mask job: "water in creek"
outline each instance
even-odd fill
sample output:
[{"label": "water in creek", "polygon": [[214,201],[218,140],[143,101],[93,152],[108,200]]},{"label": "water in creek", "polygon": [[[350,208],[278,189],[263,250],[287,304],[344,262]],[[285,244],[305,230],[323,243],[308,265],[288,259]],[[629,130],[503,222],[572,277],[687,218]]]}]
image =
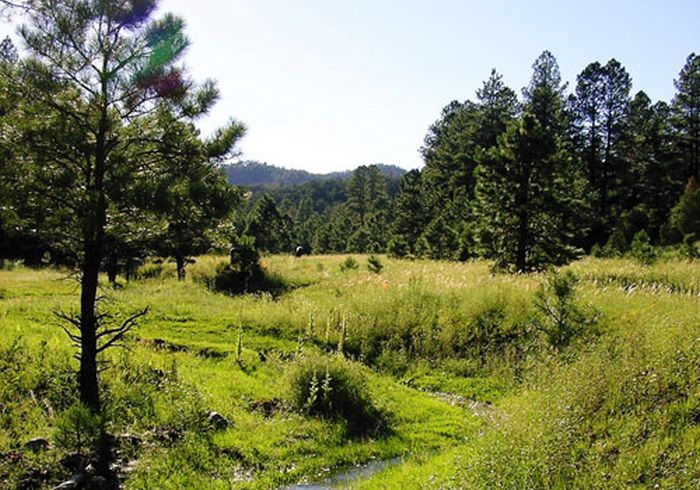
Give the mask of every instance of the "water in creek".
[{"label": "water in creek", "polygon": [[379,471],[389,467],[394,466],[403,462],[399,457],[391,459],[371,462],[361,466],[353,467],[345,471],[335,474],[320,482],[314,483],[307,483],[284,487],[280,490],[325,490],[341,488],[364,479],[368,478]]}]

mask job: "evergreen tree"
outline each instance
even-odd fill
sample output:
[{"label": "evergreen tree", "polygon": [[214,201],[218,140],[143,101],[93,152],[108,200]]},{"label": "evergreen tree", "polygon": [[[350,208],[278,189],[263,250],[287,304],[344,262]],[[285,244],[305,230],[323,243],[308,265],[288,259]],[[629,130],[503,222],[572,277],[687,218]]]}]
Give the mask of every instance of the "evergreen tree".
[{"label": "evergreen tree", "polygon": [[[137,313],[119,326],[104,327],[105,316],[97,311],[98,275],[104,259],[110,205],[118,199],[119,183],[136,175],[150,179],[149,170],[160,157],[153,159],[150,127],[144,124],[141,131],[130,131],[160,104],[168,105],[182,119],[191,119],[205,113],[217,99],[217,92],[212,82],[207,82],[199,89],[187,81],[182,68],[176,64],[188,45],[181,20],[169,14],[156,21],[152,18],[157,6],[156,0],[131,2],[27,0],[26,24],[19,31],[29,53],[21,71],[21,77],[13,85],[16,97],[23,101],[23,110],[12,114],[12,131],[1,130],[2,144],[24,153],[34,185],[34,198],[50,200],[52,205],[44,208],[71,240],[81,279],[80,313],[76,316],[64,314],[63,318],[78,330],[70,336],[80,347],[79,391],[81,400],[95,412],[101,408],[97,372],[97,355],[122,338],[144,312]],[[209,146],[213,157],[227,153],[234,141],[227,131],[222,131]],[[21,138],[16,138],[18,128],[22,131]]]},{"label": "evergreen tree", "polygon": [[307,195],[302,198],[297,208],[294,219],[294,237],[296,244],[307,247],[311,247],[314,230],[318,225],[318,220],[313,208],[313,203],[310,196]]},{"label": "evergreen tree", "polygon": [[431,126],[421,149],[425,164],[422,173],[427,208],[436,211],[447,203],[459,200],[469,200],[473,195],[475,182],[474,173],[477,163],[476,156],[477,152],[476,131],[478,124],[478,109],[475,103],[469,102],[461,103],[454,101],[443,109],[440,119]]},{"label": "evergreen tree", "polygon": [[564,143],[563,89],[556,61],[550,52],[545,52],[535,61],[533,77],[529,86],[524,92],[526,99],[525,112],[518,121],[510,123],[506,132],[500,139],[497,147],[489,151],[479,169],[477,191],[481,240],[491,240],[487,247],[494,251],[497,268],[513,268],[519,272],[541,269],[549,264],[562,264],[574,257],[576,252],[572,245],[577,224],[574,219],[581,206],[582,182],[575,169],[570,152]]},{"label": "evergreen tree", "polygon": [[[175,120],[167,110],[158,114],[159,125],[164,129],[160,136],[162,143],[169,149],[167,159],[162,162],[163,169],[159,176],[155,198],[158,213],[166,224],[163,232],[159,237],[158,251],[163,255],[171,257],[175,260],[178,280],[185,280],[185,267],[191,256],[207,253],[214,242],[212,232],[231,213],[241,197],[236,189],[228,185],[223,174],[206,156],[206,147],[198,138],[194,126]],[[239,125],[237,138],[243,134],[243,128]]]},{"label": "evergreen tree", "polygon": [[[670,108],[664,101],[653,104],[645,92],[638,92],[631,102],[627,119],[628,133],[622,149],[629,163],[628,178],[622,184],[626,191],[627,198],[622,204],[623,209],[644,215],[644,227],[654,242],[658,240],[662,229],[677,198],[680,176],[677,171],[671,147]],[[635,229],[627,232],[628,238],[641,229]]]},{"label": "evergreen tree", "polygon": [[623,210],[623,202],[627,198],[625,184],[629,179],[629,166],[623,150],[626,134],[626,119],[630,101],[631,77],[616,59],[612,59],[604,66],[597,62],[589,64],[577,78],[576,94],[571,98],[575,136],[581,157],[586,164],[588,181],[594,193],[592,197],[596,216],[589,245],[602,243],[610,232],[612,222]]},{"label": "evergreen tree", "polygon": [[412,170],[402,177],[399,194],[395,198],[392,228],[391,245],[390,249],[391,253],[397,256],[416,254],[416,246],[418,239],[423,232],[428,220],[428,214],[423,201],[421,182],[421,173],[417,170]]},{"label": "evergreen tree", "polygon": [[675,82],[677,93],[672,103],[673,111],[673,121],[676,131],[675,143],[681,155],[685,180],[693,175],[696,179],[700,179],[700,57],[692,52],[688,57],[686,63]]},{"label": "evergreen tree", "polygon": [[671,212],[670,221],[672,228],[678,231],[681,237],[690,236],[690,240],[700,240],[700,187],[695,177],[691,177],[681,198]]},{"label": "evergreen tree", "polygon": [[18,63],[19,59],[19,55],[17,50],[14,44],[11,39],[7,35],[0,43],[0,63],[14,65]]},{"label": "evergreen tree", "polygon": [[450,226],[450,221],[442,215],[440,215],[431,221],[419,238],[416,248],[417,255],[436,260],[456,260],[459,248],[459,232]]},{"label": "evergreen tree", "polygon": [[386,189],[386,181],[378,167],[374,166],[362,166],[355,170],[347,185],[347,202],[345,206],[352,223],[352,230],[348,239],[348,251],[361,253],[379,251],[385,249],[388,238],[387,228],[390,218],[390,199]]},{"label": "evergreen tree", "polygon": [[[19,184],[21,175],[20,164],[15,158],[9,146],[4,145],[0,147],[0,259],[10,256],[11,242],[24,240],[13,240],[13,230],[18,230],[21,220],[19,210],[21,189]],[[16,108],[18,101],[12,85],[18,59],[17,52],[12,41],[7,37],[0,44],[0,119],[4,118],[6,114]]]},{"label": "evergreen tree", "polygon": [[289,252],[292,250],[291,237],[291,220],[286,216],[280,213],[274,201],[268,194],[264,194],[258,201],[250,214],[245,234],[255,239],[255,246],[260,250],[274,253],[279,252]]},{"label": "evergreen tree", "polygon": [[477,92],[478,108],[478,123],[475,136],[477,144],[485,149],[496,146],[498,137],[505,132],[507,125],[518,115],[519,107],[516,93],[505,85],[500,74],[494,69],[491,73],[490,77]]}]

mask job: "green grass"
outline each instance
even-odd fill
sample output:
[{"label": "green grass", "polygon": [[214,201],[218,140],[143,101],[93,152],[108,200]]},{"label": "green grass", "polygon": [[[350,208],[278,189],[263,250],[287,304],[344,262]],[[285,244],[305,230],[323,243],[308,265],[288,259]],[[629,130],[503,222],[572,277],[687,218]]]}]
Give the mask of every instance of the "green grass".
[{"label": "green grass", "polygon": [[[105,305],[118,318],[149,304],[151,311],[131,337],[126,349],[110,352],[111,367],[102,376],[112,432],[138,434],[145,442],[126,488],[200,488],[204,487],[269,488],[328,473],[333,468],[420,451],[430,451],[456,444],[479,423],[465,419],[465,412],[363,367],[373,401],[390,419],[390,433],[379,438],[348,438],[339,422],[304,416],[285,406],[285,387],[280,384],[290,362],[300,352],[318,350],[311,341],[300,345],[299,332],[307,327],[309,311],[301,310],[298,292],[277,301],[267,296],[234,298],[212,293],[193,281],[178,283],[166,273],[164,279],[157,277],[102,290],[109,299]],[[51,438],[58,420],[75,400],[70,346],[51,311],[76,309],[77,289],[62,271],[18,269],[0,272],[4,292],[0,304],[0,356],[6,363],[0,383],[0,453],[21,453],[21,464],[0,463],[0,471],[7,482],[20,481],[39,468],[52,468],[46,484],[71,476],[56,463],[65,452],[58,447],[46,454],[35,455],[23,450],[22,444],[34,435]],[[232,421],[232,427],[221,433],[202,431],[202,417],[207,410],[216,410]],[[288,273],[291,281],[309,282],[323,280],[316,266],[309,271],[291,269]],[[178,435],[174,442],[161,442],[156,435],[170,432]],[[243,334],[241,360],[235,357],[240,330]]]},{"label": "green grass", "polygon": [[[651,488],[697,488],[700,474],[700,263],[670,259],[648,267],[626,260],[585,259],[569,267],[581,277],[578,302],[600,314],[599,322],[562,349],[553,349],[533,327],[535,295],[543,276],[492,275],[489,262],[457,263],[380,259],[384,267],[378,275],[363,267],[340,271],[346,257],[264,257],[264,266],[290,286],[279,298],[267,294],[232,297],[208,291],[200,280],[226,258],[204,256],[188,269],[188,281],[176,282],[172,263],[146,267],[149,276],[114,288],[103,285],[103,305],[118,319],[149,305],[151,309],[125,345],[108,353],[111,365],[102,375],[110,432],[137,434],[144,443],[130,455],[138,460],[125,488],[274,488],[290,482],[321,479],[338,468],[402,455],[404,462],[360,483],[363,488]],[[30,476],[47,489],[70,474],[58,461],[71,450],[54,445],[48,452],[32,453],[22,446],[30,437],[51,437],[75,398],[73,350],[52,311],[77,309],[78,288],[63,270],[15,268],[0,271],[0,482],[0,488],[13,488]],[[366,378],[371,401],[388,419],[390,431],[373,437],[350,437],[340,421],[309,416],[292,409],[284,379],[296,357],[324,351],[334,355],[340,346]],[[203,414],[215,409],[232,423],[225,431],[209,431]],[[361,265],[367,258],[354,256]]]}]

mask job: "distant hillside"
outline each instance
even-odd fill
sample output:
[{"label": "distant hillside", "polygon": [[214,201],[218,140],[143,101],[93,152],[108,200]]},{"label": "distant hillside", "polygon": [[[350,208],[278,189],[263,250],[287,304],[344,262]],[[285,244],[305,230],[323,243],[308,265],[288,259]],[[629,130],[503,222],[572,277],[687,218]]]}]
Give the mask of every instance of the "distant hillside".
[{"label": "distant hillside", "polygon": [[[315,174],[302,170],[288,169],[254,161],[245,161],[237,163],[224,165],[222,168],[227,176],[229,183],[244,186],[270,186],[274,187],[287,186],[294,186],[313,181],[337,179],[344,180],[349,178],[352,174],[351,170],[321,174]],[[376,164],[385,177],[392,179],[399,179],[406,171],[394,165]]]}]

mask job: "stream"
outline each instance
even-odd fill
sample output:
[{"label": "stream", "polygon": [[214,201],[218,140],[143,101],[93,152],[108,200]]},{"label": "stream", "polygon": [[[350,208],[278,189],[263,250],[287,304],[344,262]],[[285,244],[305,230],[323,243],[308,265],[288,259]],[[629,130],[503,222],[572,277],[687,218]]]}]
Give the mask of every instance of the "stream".
[{"label": "stream", "polygon": [[358,481],[368,478],[374,474],[386,468],[400,464],[403,460],[399,457],[390,459],[375,461],[359,466],[349,468],[342,472],[333,475],[320,482],[312,483],[305,483],[283,487],[279,490],[325,490],[341,488]]}]

